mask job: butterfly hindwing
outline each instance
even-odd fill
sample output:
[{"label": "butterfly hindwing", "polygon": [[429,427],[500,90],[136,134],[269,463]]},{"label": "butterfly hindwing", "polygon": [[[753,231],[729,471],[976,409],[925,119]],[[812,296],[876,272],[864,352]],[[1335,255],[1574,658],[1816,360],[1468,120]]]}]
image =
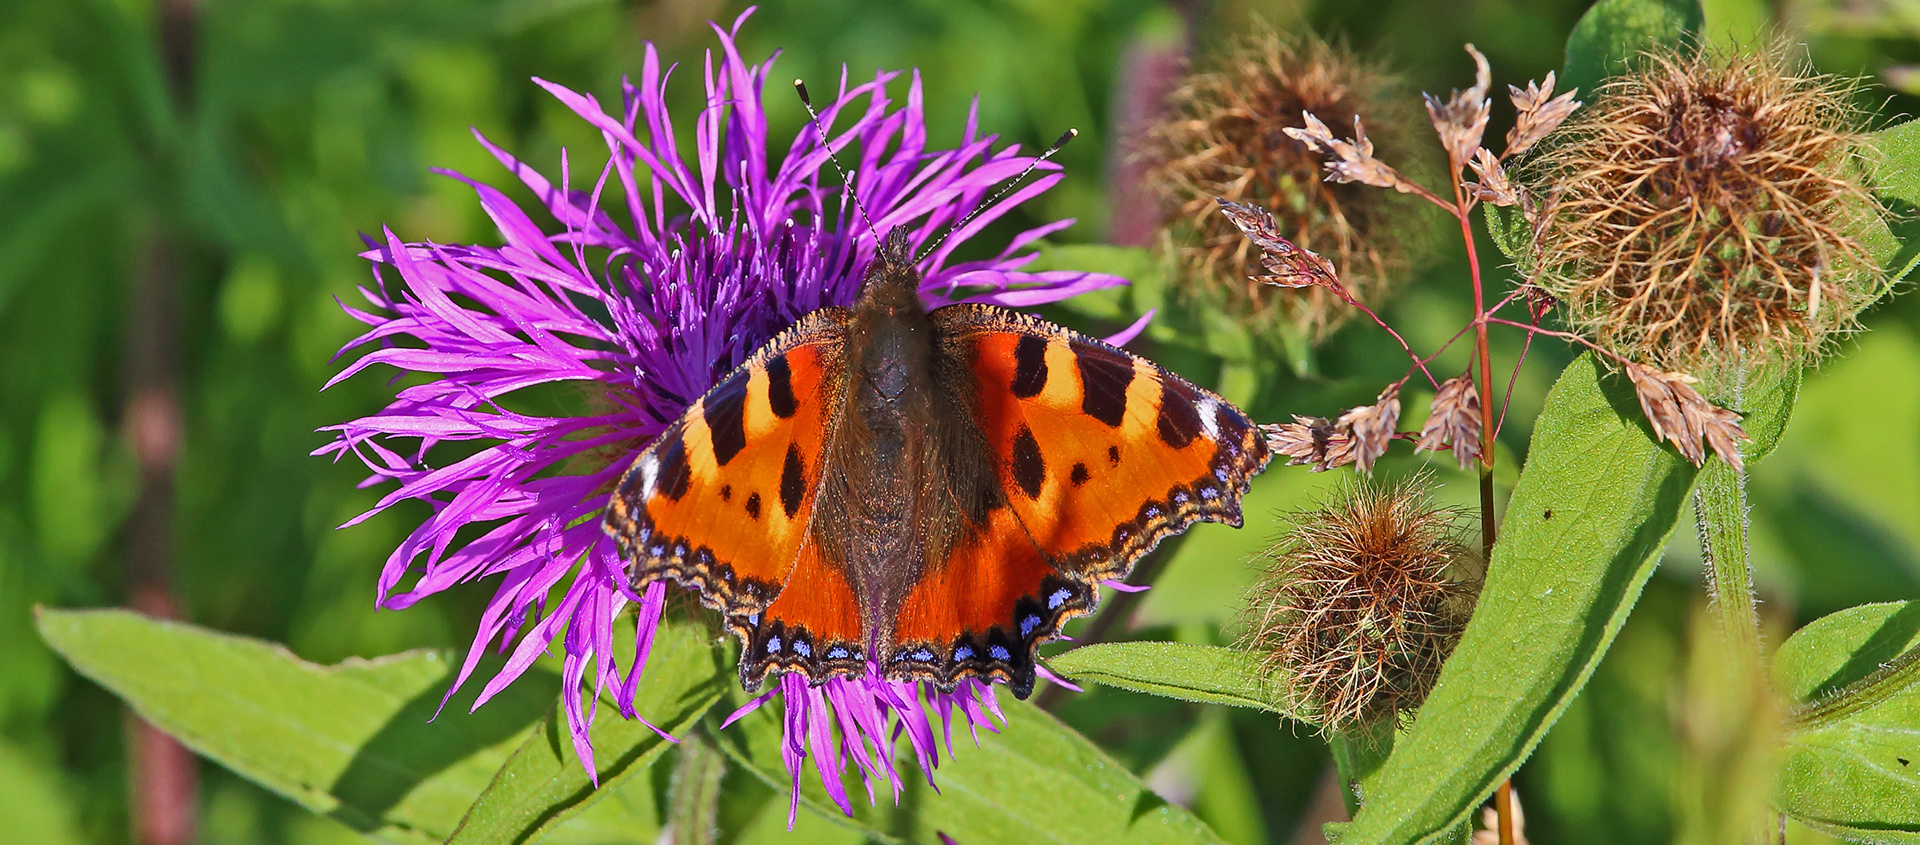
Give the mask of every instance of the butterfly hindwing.
[{"label": "butterfly hindwing", "polygon": [[853,593],[839,571],[821,559],[808,537],[823,454],[838,422],[846,378],[844,355],[847,314],[842,308],[813,312],[774,339],[692,405],[633,461],[611,500],[605,523],[631,568],[635,585],[663,578],[695,591],[759,652],[742,661],[742,674],[758,680],[769,664],[817,670],[836,641],[862,642]]}]

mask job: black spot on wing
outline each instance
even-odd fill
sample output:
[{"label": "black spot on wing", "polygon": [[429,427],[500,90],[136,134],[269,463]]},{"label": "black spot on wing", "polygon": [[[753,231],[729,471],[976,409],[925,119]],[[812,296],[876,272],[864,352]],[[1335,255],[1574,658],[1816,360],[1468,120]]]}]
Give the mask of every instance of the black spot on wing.
[{"label": "black spot on wing", "polygon": [[1189,397],[1182,395],[1171,382],[1163,382],[1160,399],[1157,426],[1160,439],[1169,446],[1178,449],[1184,448],[1200,435],[1202,422],[1196,409]]},{"label": "black spot on wing", "polygon": [[768,379],[768,399],[771,410],[781,419],[791,418],[797,410],[797,400],[792,388],[790,367],[785,355],[777,355],[767,361],[766,368]]},{"label": "black spot on wing", "polygon": [[1127,388],[1133,377],[1133,362],[1107,351],[1075,343],[1072,347],[1083,387],[1082,411],[1111,427],[1118,427],[1124,419],[1127,407]]},{"label": "black spot on wing", "polygon": [[670,436],[660,454],[657,485],[657,490],[671,500],[678,501],[687,493],[690,487],[691,476],[690,467],[686,459],[684,442],[679,436]]},{"label": "black spot on wing", "polygon": [[746,395],[745,379],[735,379],[716,388],[702,398],[702,416],[709,429],[714,459],[723,467],[745,447],[744,406]]},{"label": "black spot on wing", "polygon": [[804,468],[797,444],[789,444],[781,475],[779,494],[782,506],[788,518],[793,518],[798,512],[805,492],[804,483]]},{"label": "black spot on wing", "polygon": [[720,491],[720,496],[723,502],[731,501],[732,492],[730,484],[728,485],[723,485]]},{"label": "black spot on wing", "polygon": [[1037,442],[1029,428],[1022,424],[1014,439],[1011,456],[1011,472],[1016,483],[1029,498],[1038,499],[1045,479],[1045,464]]},{"label": "black spot on wing", "polygon": [[1013,394],[1020,398],[1030,398],[1042,392],[1048,379],[1048,369],[1045,357],[1048,341],[1043,337],[1027,335],[1019,339],[1015,352],[1016,371],[1011,387]]},{"label": "black spot on wing", "polygon": [[756,520],[759,519],[761,511],[761,499],[759,494],[756,492],[751,494],[746,501],[745,508],[749,518]]},{"label": "black spot on wing", "polygon": [[1078,487],[1086,483],[1090,478],[1090,472],[1085,463],[1076,462],[1072,468],[1070,478],[1072,485]]},{"label": "black spot on wing", "polygon": [[1117,466],[1120,462],[1120,454],[1117,445],[1110,445],[1107,450],[1107,456],[1111,465]]}]

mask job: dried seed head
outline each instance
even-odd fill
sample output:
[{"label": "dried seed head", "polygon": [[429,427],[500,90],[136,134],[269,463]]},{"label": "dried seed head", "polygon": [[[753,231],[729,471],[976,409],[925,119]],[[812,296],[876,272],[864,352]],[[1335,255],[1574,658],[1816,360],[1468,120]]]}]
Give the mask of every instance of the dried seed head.
[{"label": "dried seed head", "polygon": [[1377,304],[1393,276],[1408,264],[1409,247],[1423,240],[1405,228],[1418,217],[1404,196],[1356,185],[1323,182],[1322,156],[1284,132],[1305,126],[1303,112],[1342,129],[1363,117],[1385,156],[1400,161],[1415,124],[1391,77],[1342,49],[1311,41],[1292,42],[1263,27],[1227,46],[1185,79],[1170,101],[1170,115],[1150,130],[1148,180],[1167,203],[1168,219],[1193,246],[1182,249],[1187,292],[1228,313],[1247,316],[1260,328],[1287,327],[1315,341],[1350,316],[1354,309],[1326,289],[1279,290],[1265,283],[1260,252],[1221,213],[1215,198],[1274,211],[1278,230],[1301,248],[1326,256],[1357,300]]},{"label": "dried seed head", "polygon": [[1335,421],[1336,426],[1349,432],[1353,443],[1354,460],[1362,471],[1370,471],[1373,464],[1387,449],[1396,430],[1400,409],[1398,396],[1399,384],[1388,385],[1378,397],[1376,404],[1352,408]]},{"label": "dried seed head", "polygon": [[1624,368],[1634,387],[1644,413],[1657,438],[1673,442],[1681,455],[1696,466],[1703,465],[1707,447],[1737,470],[1744,469],[1739,444],[1749,439],[1739,424],[1740,414],[1709,402],[1692,386],[1698,380],[1684,373],[1659,371],[1628,362]]},{"label": "dried seed head", "polygon": [[1540,235],[1542,284],[1568,305],[1570,324],[1606,349],[1662,369],[1699,372],[1816,357],[1835,336],[1854,329],[1856,313],[1880,291],[1887,277],[1859,239],[1884,212],[1862,186],[1864,140],[1855,130],[1860,118],[1849,103],[1850,83],[1811,73],[1780,47],[1758,53],[1651,56],[1642,68],[1609,84],[1563,131],[1568,137],[1541,174],[1555,196]]},{"label": "dried seed head", "polygon": [[1509,85],[1510,97],[1516,109],[1516,122],[1506,135],[1506,145],[1502,157],[1512,159],[1521,156],[1554,130],[1582,104],[1574,98],[1577,92],[1570,90],[1557,97],[1552,96],[1556,80],[1554,72],[1549,71],[1541,82],[1530,82],[1525,90]]},{"label": "dried seed head", "polygon": [[1268,424],[1261,426],[1271,452],[1287,457],[1289,465],[1311,464],[1311,471],[1320,472],[1352,463],[1355,458],[1354,442],[1349,429],[1323,417],[1303,417],[1295,415],[1293,423]]},{"label": "dried seed head", "polygon": [[1225,199],[1218,199],[1222,212],[1254,245],[1262,250],[1261,264],[1270,274],[1251,277],[1253,281],[1284,288],[1299,288],[1322,287],[1344,298],[1348,295],[1338,280],[1337,271],[1329,261],[1315,252],[1298,247],[1279,233],[1278,225],[1272,214],[1261,208],[1237,204]]},{"label": "dried seed head", "polygon": [[1430,408],[1430,413],[1419,435],[1415,451],[1451,448],[1461,468],[1465,468],[1479,458],[1482,427],[1480,400],[1470,373],[1442,382]]},{"label": "dried seed head", "polygon": [[1464,91],[1454,90],[1445,102],[1430,94],[1423,94],[1428,115],[1454,170],[1473,159],[1475,149],[1479,148],[1490,114],[1490,100],[1487,96],[1491,83],[1489,62],[1472,44],[1464,46],[1476,64],[1475,85]]},{"label": "dried seed head", "polygon": [[1471,166],[1480,179],[1478,183],[1465,183],[1465,187],[1486,202],[1500,206],[1515,206],[1521,204],[1520,189],[1512,183],[1500,162],[1490,151],[1483,147],[1477,149]]},{"label": "dried seed head", "polygon": [[1367,137],[1361,117],[1355,116],[1353,123],[1353,136],[1351,140],[1335,137],[1327,126],[1310,113],[1302,113],[1303,128],[1288,128],[1283,130],[1286,135],[1325,157],[1326,181],[1341,184],[1358,183],[1374,187],[1393,189],[1401,193],[1416,193],[1417,187],[1394,169],[1374,156],[1374,143]]},{"label": "dried seed head", "polygon": [[1479,585],[1480,563],[1456,528],[1457,512],[1434,505],[1428,492],[1428,477],[1420,476],[1395,483],[1360,478],[1338,485],[1325,501],[1290,516],[1291,528],[1267,553],[1268,572],[1250,596],[1244,646],[1260,654],[1268,676],[1284,684],[1297,711],[1329,733],[1410,713],[1425,698],[1470,616]]}]

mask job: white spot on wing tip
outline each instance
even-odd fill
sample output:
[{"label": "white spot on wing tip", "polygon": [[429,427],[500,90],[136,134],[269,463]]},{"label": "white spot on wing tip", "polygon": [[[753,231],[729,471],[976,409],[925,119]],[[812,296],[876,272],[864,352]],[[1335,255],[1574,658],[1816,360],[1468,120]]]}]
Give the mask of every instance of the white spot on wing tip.
[{"label": "white spot on wing tip", "polygon": [[1205,432],[1210,439],[1217,441],[1221,440],[1218,423],[1219,405],[1211,398],[1203,399],[1196,404],[1196,411]]},{"label": "white spot on wing tip", "polygon": [[649,453],[640,459],[639,467],[641,474],[641,501],[652,498],[655,492],[658,472],[658,459]]}]

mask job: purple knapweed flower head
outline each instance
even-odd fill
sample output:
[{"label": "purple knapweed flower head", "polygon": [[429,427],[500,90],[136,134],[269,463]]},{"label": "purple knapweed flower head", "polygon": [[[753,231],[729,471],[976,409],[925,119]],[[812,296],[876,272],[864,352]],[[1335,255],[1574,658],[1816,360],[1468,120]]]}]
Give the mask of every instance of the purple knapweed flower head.
[{"label": "purple knapweed flower head", "polygon": [[[635,453],[761,343],[808,311],[852,302],[881,232],[904,226],[917,249],[936,240],[1035,160],[978,133],[973,113],[956,148],[929,148],[917,73],[901,109],[886,94],[893,72],[850,87],[843,71],[837,95],[778,154],[761,103],[773,60],[749,65],[735,48],[744,13],[707,56],[701,76],[707,94],[690,139],[676,131],[664,103],[672,72],[649,44],[638,82],[624,82],[616,109],[556,84],[534,80],[602,134],[607,155],[585,179],[563,151],[557,183],[480,137],[479,141],[535,196],[552,223],[544,228],[500,190],[461,174],[500,232],[498,246],[406,242],[390,231],[369,243],[375,283],[360,291],[373,308],[347,311],[371,328],[342,351],[366,349],[328,384],[381,364],[410,376],[381,412],[327,428],[335,438],[315,454],[357,457],[372,471],[366,485],[395,485],[358,522],[406,500],[423,502],[432,512],[389,556],[378,582],[380,606],[400,609],[461,582],[492,578],[498,584],[453,687],[464,685],[489,645],[509,655],[478,697],[477,708],[518,677],[557,641],[562,645],[567,722],[574,747],[590,775],[596,772],[587,735],[595,698],[605,689],[628,718],[667,592],[662,581],[635,586],[597,516]],[[936,761],[928,706],[975,728],[996,711],[989,687],[973,681],[947,694],[869,675],[812,685],[787,675],[770,691],[786,704],[786,761],[796,780],[808,752],[840,804],[839,769],[853,759],[865,779],[899,783],[889,750],[902,733],[929,774]],[[1024,232],[990,260],[953,261],[952,251],[1013,206],[1046,190],[1061,178],[1055,166],[1042,163],[1040,177],[969,220],[919,262],[929,303],[971,300],[1026,307],[1125,282],[1103,274],[1020,271],[1033,255],[1018,252],[1071,220]],[[556,384],[588,398],[575,414],[541,414],[513,395]],[[615,621],[630,603],[637,608],[635,657],[625,668],[614,661]],[[822,181],[830,150],[847,162],[864,214]]]}]

